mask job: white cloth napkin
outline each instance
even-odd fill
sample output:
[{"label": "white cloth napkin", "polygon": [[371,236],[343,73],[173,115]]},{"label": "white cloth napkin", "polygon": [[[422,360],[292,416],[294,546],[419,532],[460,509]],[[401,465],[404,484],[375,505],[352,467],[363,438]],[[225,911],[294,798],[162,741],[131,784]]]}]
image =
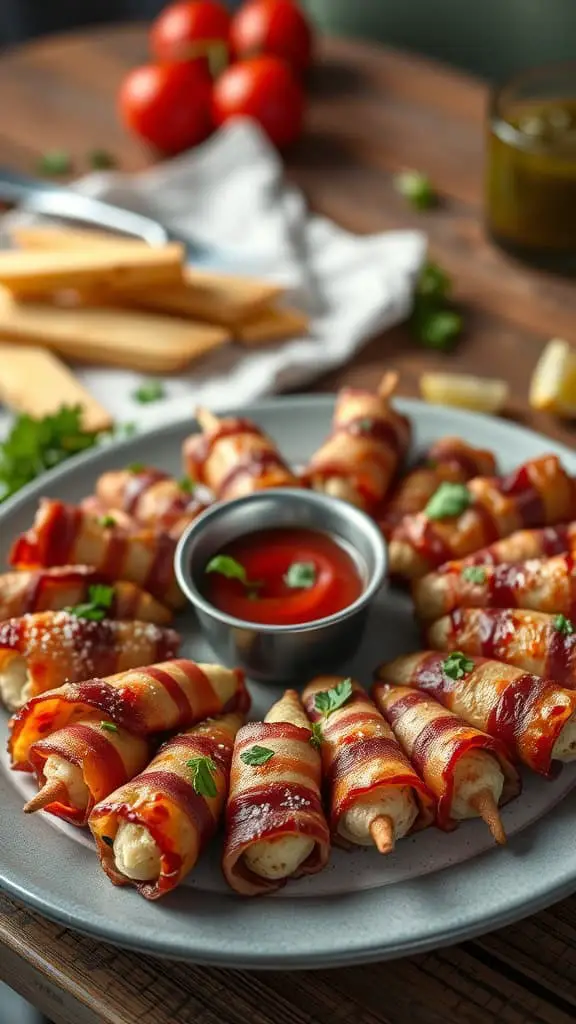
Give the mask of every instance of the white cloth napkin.
[{"label": "white cloth napkin", "polygon": [[232,122],[201,147],[157,167],[132,175],[116,172],[94,174],[76,183],[78,191],[152,216],[170,228],[222,254],[222,268],[273,278],[289,287],[288,301],[311,314],[311,335],[251,351],[232,345],[211,353],[184,373],[165,378],[165,399],[143,407],[132,397],[143,376],[127,371],[78,366],[76,372],[90,390],[119,420],[137,421],[142,428],[187,416],[198,402],[214,408],[248,403],[262,396],[305,385],[324,372],[346,362],[373,335],[403,319],[409,311],[414,281],[425,255],[425,236],[413,231],[397,231],[361,237],[350,234],[326,219],[309,213],[303,195],[285,181],[281,159],[254,123],[243,119]]}]

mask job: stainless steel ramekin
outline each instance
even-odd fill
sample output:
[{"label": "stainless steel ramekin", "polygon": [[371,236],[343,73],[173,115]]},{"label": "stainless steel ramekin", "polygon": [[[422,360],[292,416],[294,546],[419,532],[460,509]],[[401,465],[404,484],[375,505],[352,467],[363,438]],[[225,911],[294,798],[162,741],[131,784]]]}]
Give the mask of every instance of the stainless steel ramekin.
[{"label": "stainless steel ramekin", "polygon": [[[242,668],[252,678],[265,682],[279,682],[305,680],[318,671],[332,671],[353,654],[361,641],[369,606],[386,579],[387,567],[386,544],[378,527],[366,514],[349,504],[317,492],[294,488],[261,491],[226,503],[216,504],[191,525],[180,539],[175,556],[175,571],[180,586],[196,610],[201,628],[215,652],[225,664]],[[306,624],[274,626],[248,622],[224,613],[212,605],[202,594],[202,576],[210,559],[236,538],[263,530],[282,527],[301,527],[328,533],[358,554],[365,573],[363,592],[351,605],[332,615]]]}]

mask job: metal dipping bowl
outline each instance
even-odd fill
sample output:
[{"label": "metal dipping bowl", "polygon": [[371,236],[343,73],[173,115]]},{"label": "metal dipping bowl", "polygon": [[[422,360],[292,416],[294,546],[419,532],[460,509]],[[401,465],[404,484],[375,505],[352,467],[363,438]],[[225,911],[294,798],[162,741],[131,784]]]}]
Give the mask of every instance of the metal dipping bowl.
[{"label": "metal dipping bowl", "polygon": [[[355,652],[361,642],[369,606],[386,579],[387,567],[386,544],[376,523],[360,510],[344,502],[317,492],[293,488],[265,490],[225,503],[216,504],[193,522],[180,539],[175,556],[175,571],[180,587],[196,610],[200,625],[210,645],[226,665],[239,667],[256,680],[275,683],[308,679],[313,673],[333,671]],[[235,618],[212,605],[202,593],[204,573],[209,560],[238,537],[270,529],[288,527],[310,529],[329,534],[355,557],[365,582],[363,592],[351,605],[330,616],[300,625],[264,625]]]}]

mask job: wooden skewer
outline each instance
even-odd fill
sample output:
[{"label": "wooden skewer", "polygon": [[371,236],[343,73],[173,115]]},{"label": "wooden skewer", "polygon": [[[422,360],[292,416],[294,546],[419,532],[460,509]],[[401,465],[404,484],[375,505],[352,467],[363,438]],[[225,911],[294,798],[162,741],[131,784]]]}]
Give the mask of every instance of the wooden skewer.
[{"label": "wooden skewer", "polygon": [[498,807],[490,790],[486,789],[476,794],[470,801],[471,806],[475,809],[488,826],[496,842],[501,845],[506,845],[507,839],[500,816]]},{"label": "wooden skewer", "polygon": [[23,809],[26,814],[35,812],[54,802],[68,802],[68,791],[64,782],[56,779],[50,779],[44,786],[24,807]]},{"label": "wooden skewer", "polygon": [[388,815],[382,815],[374,818],[370,825],[370,833],[378,852],[384,855],[393,851],[395,846],[394,825],[393,821]]},{"label": "wooden skewer", "polygon": [[208,433],[214,431],[219,427],[220,421],[211,411],[199,406],[195,411],[195,417],[201,428],[204,433]]},{"label": "wooden skewer", "polygon": [[380,397],[386,399],[390,397],[397,388],[399,380],[399,374],[394,371],[390,371],[384,374],[377,388],[377,392]]}]

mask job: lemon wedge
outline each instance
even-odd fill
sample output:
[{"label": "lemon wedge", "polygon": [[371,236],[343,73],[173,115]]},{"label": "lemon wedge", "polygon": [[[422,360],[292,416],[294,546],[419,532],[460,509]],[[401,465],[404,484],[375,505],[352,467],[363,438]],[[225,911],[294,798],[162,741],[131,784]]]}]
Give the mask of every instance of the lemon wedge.
[{"label": "lemon wedge", "polygon": [[549,411],[565,417],[576,417],[576,348],[561,339],[552,339],[545,347],[539,359],[531,379],[529,401],[532,408]]},{"label": "lemon wedge", "polygon": [[508,398],[509,390],[508,385],[504,380],[478,377],[473,375],[429,372],[421,375],[419,383],[422,396],[429,403],[447,405],[487,413],[496,413],[502,410]]}]

